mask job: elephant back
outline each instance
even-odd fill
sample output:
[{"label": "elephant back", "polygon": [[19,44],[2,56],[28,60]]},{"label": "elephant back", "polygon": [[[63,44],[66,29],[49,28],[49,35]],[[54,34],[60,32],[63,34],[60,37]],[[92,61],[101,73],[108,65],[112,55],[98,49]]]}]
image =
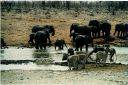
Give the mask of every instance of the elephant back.
[{"label": "elephant back", "polygon": [[97,20],[90,20],[89,22],[89,26],[96,26],[99,30],[100,24],[101,23]]},{"label": "elephant back", "polygon": [[44,29],[44,27],[42,26],[37,25],[32,28],[32,33],[35,33]]},{"label": "elephant back", "polygon": [[37,41],[44,42],[42,41],[46,42],[47,40],[47,33],[44,31],[38,31],[37,33],[36,31],[35,37],[35,41]]},{"label": "elephant back", "polygon": [[111,29],[111,24],[107,22],[102,22],[100,25],[101,30],[104,31],[108,31],[106,30],[110,31]]},{"label": "elephant back", "polygon": [[60,46],[64,44],[65,43],[63,39],[57,39],[55,43],[56,46]]},{"label": "elephant back", "polygon": [[93,42],[93,38],[89,36],[85,35],[78,35],[75,40],[76,43],[81,43],[82,44],[89,43]]}]

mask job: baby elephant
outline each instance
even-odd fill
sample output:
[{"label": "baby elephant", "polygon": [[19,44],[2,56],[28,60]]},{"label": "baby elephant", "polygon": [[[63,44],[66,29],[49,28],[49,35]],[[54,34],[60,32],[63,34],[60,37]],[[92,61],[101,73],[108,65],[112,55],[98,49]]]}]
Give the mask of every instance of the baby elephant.
[{"label": "baby elephant", "polygon": [[82,54],[76,55],[78,54],[73,55],[69,55],[65,53],[64,52],[62,60],[67,60],[68,65],[69,67],[69,69],[70,71],[72,66],[74,69],[78,69],[79,64],[82,64],[82,67],[85,68],[85,66],[88,56],[88,54]]},{"label": "baby elephant", "polygon": [[65,45],[67,49],[67,46],[64,40],[62,39],[57,39],[55,42],[55,51],[57,46],[59,49],[59,50],[63,50],[63,46]]}]

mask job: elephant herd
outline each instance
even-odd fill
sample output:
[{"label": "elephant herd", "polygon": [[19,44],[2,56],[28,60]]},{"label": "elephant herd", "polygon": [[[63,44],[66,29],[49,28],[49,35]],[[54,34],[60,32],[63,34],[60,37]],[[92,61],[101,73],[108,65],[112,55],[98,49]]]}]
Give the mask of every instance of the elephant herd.
[{"label": "elephant herd", "polygon": [[[91,43],[93,48],[93,39],[97,37],[103,37],[105,40],[109,40],[111,32],[111,23],[110,23],[107,21],[90,20],[88,25],[79,25],[79,23],[73,23],[70,28],[70,37],[72,37],[72,40],[74,44],[76,49],[74,50],[79,51],[79,48],[82,52],[82,48],[85,44],[86,48],[86,51],[88,51],[88,44]],[[35,48],[38,49],[42,49],[42,48],[46,49],[47,44],[50,45],[51,45],[51,43],[50,36],[54,36],[55,34],[55,30],[53,26],[51,25],[45,25],[43,26],[37,25],[32,28],[32,32],[29,37],[30,37],[29,41],[28,41],[30,45],[35,45]],[[128,36],[128,24],[124,23],[119,23],[121,24],[116,24],[115,29],[114,36],[117,32],[117,37],[127,38]],[[65,45],[67,48],[65,41],[66,40],[61,39],[57,39],[54,44],[55,46],[55,50],[57,46],[58,47],[60,48],[58,49],[63,49],[63,45]],[[47,41],[48,39],[48,43]],[[102,33],[102,36],[101,35]]]},{"label": "elephant herd", "polygon": [[[70,29],[70,37],[72,37],[72,40],[74,44],[76,49],[74,50],[79,51],[79,48],[82,52],[82,48],[85,44],[86,48],[86,51],[88,51],[88,44],[91,43],[93,48],[93,39],[97,37],[101,37],[104,36],[102,37],[106,40],[110,40],[107,38],[110,38],[111,30],[111,23],[110,23],[107,21],[91,20],[90,20],[88,25],[79,25],[79,23],[75,23],[71,24]],[[54,26],[50,25],[45,25],[43,26],[37,25],[32,27],[32,31],[30,35],[29,34],[29,39],[28,43],[32,46],[35,46],[36,49],[43,49],[45,50],[47,45],[51,45],[51,43],[50,36],[54,36],[55,35],[55,31]],[[115,25],[115,30],[114,34],[115,36],[117,32],[117,37],[121,37],[127,39],[128,39],[128,24],[126,23],[120,23]],[[65,45],[67,48],[65,41],[66,40],[60,39],[56,39],[55,43],[54,41],[55,49],[57,48],[55,47],[59,47],[59,49],[63,49],[63,45]],[[2,46],[5,44],[1,44],[1,48],[5,46]],[[3,42],[2,40],[1,38],[1,42]],[[101,35],[102,32],[102,36]]]},{"label": "elephant herd", "polygon": [[[73,40],[74,40],[77,34],[86,35],[90,36],[94,38],[97,37],[101,37],[101,33],[102,31],[102,36],[105,37],[106,37],[110,36],[111,32],[111,23],[110,23],[107,21],[102,21],[94,20],[90,20],[88,25],[89,26],[85,25],[82,26],[77,23],[73,23],[71,26],[70,31],[70,36],[73,36]],[[128,23],[119,23],[121,24],[116,24],[115,29],[114,36],[116,33],[117,32],[118,32],[118,36],[116,37],[122,37],[122,38],[127,36],[128,28]]]}]

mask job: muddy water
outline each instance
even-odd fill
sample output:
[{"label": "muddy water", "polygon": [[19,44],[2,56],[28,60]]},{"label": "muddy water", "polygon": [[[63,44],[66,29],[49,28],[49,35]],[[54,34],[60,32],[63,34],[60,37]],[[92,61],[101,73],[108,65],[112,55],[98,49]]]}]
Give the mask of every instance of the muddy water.
[{"label": "muddy water", "polygon": [[[18,63],[14,64],[12,63],[7,65],[5,64],[1,64],[1,70],[9,70],[16,69],[33,70],[38,70],[36,69],[43,70],[67,70],[68,68],[67,66],[53,65],[52,63],[56,62],[60,62],[62,61],[62,57],[63,53],[66,53],[67,52],[67,48],[64,48],[64,50],[60,50],[59,52],[59,50],[55,51],[54,48],[55,47],[48,47],[46,51],[36,50],[34,49],[36,48],[19,48],[19,49],[16,47],[10,47],[7,49],[2,49],[0,50],[1,52],[1,58],[0,60],[2,61],[7,60],[5,61],[9,61],[13,60],[18,62],[22,60],[29,60],[31,61],[27,63],[23,63],[19,64]],[[115,47],[111,46],[116,49],[117,55],[113,57],[116,63],[128,64],[128,48],[126,47]],[[91,56],[94,58],[95,58],[95,53]],[[93,48],[89,48],[89,51],[93,50],[91,49]],[[35,62],[31,62],[33,59],[34,61]],[[85,50],[86,49],[82,50],[85,51]],[[109,61],[109,58],[108,59]]]}]

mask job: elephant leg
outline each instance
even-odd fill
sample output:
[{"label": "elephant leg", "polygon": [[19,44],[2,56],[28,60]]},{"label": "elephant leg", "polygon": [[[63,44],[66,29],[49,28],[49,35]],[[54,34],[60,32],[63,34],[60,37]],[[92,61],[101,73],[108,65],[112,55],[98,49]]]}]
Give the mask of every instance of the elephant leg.
[{"label": "elephant leg", "polygon": [[100,31],[98,31],[98,37],[100,37]]},{"label": "elephant leg", "polygon": [[78,51],[79,50],[79,46],[77,44],[75,47],[75,51]]},{"label": "elephant leg", "polygon": [[46,50],[46,44],[44,44],[46,43],[42,44],[43,49]]},{"label": "elephant leg", "polygon": [[35,46],[36,49],[39,49],[39,45],[37,43]]},{"label": "elephant leg", "polygon": [[113,55],[110,55],[110,62],[113,62],[113,58],[112,60]]},{"label": "elephant leg", "polygon": [[49,44],[51,44],[51,41],[49,36],[48,35]]},{"label": "elephant leg", "polygon": [[78,69],[78,62],[73,62],[74,64],[74,68],[77,69]]},{"label": "elephant leg", "polygon": [[116,37],[119,37],[120,31],[118,31],[118,36]]},{"label": "elephant leg", "polygon": [[120,37],[122,37],[123,32],[122,31]]},{"label": "elephant leg", "polygon": [[102,34],[104,38],[104,31],[102,31]]},{"label": "elephant leg", "polygon": [[41,44],[39,45],[40,49],[41,51],[42,49],[43,44]]},{"label": "elephant leg", "polygon": [[94,32],[92,32],[92,36],[94,37]]},{"label": "elephant leg", "polygon": [[55,46],[55,51],[56,49],[56,44]]},{"label": "elephant leg", "polygon": [[76,47],[75,51],[79,51],[79,49],[80,48]]},{"label": "elephant leg", "polygon": [[46,42],[44,45],[44,50],[46,50]]},{"label": "elephant leg", "polygon": [[61,48],[62,50],[63,48],[63,44]]},{"label": "elephant leg", "polygon": [[71,65],[72,64],[68,63],[69,70],[71,70]]},{"label": "elephant leg", "polygon": [[61,50],[61,46],[59,44],[58,48],[59,46],[59,50]]},{"label": "elephant leg", "polygon": [[96,38],[98,36],[96,32],[95,35]]},{"label": "elephant leg", "polygon": [[80,51],[82,51],[82,46],[80,46]]},{"label": "elephant leg", "polygon": [[125,36],[125,32],[123,32],[123,38]]},{"label": "elephant leg", "polygon": [[86,51],[88,51],[88,44],[86,44]]},{"label": "elephant leg", "polygon": [[115,36],[116,32],[116,29],[113,35]]}]

